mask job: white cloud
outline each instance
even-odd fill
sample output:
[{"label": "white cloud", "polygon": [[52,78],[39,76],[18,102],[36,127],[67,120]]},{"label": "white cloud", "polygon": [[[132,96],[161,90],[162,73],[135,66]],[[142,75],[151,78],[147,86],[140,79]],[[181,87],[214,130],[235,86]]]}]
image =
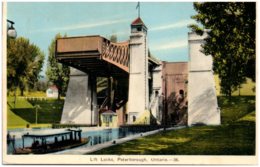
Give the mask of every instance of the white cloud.
[{"label": "white cloud", "polygon": [[117,20],[112,20],[100,21],[92,23],[86,23],[86,22],[78,24],[70,25],[62,27],[56,27],[48,29],[40,29],[33,31],[30,32],[41,32],[54,31],[69,30],[86,29],[105,26],[121,23],[130,21],[129,20],[123,19],[119,19]]},{"label": "white cloud", "polygon": [[111,33],[119,36],[125,36],[125,35],[129,36],[130,34],[130,30],[126,30],[122,31],[114,31]]},{"label": "white cloud", "polygon": [[188,46],[188,41],[186,40],[182,40],[180,41],[176,41],[164,44],[162,43],[163,44],[159,44],[153,47],[151,47],[151,50],[155,51],[162,50],[167,50],[179,48],[183,48]]},{"label": "white cloud", "polygon": [[185,21],[175,22],[177,23],[163,25],[151,28],[151,29],[148,30],[151,31],[159,31],[168,29],[172,29],[186,27],[190,24],[192,24],[196,22],[193,20],[183,20]]}]

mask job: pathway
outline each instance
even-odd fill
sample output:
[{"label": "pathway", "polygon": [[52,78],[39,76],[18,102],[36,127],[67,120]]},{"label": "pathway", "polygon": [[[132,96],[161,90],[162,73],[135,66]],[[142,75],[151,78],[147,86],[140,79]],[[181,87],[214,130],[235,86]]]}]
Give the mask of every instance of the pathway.
[{"label": "pathway", "polygon": [[[129,136],[124,138],[119,139],[115,139],[115,140],[100,144],[92,146],[86,147],[80,147],[72,149],[66,150],[60,152],[52,153],[53,154],[58,154],[77,155],[81,155],[91,153],[102,149],[107,148],[114,145],[121,144],[125,142],[133,140],[138,138],[155,134],[159,132],[163,131],[163,128],[157,130],[141,133],[134,135]],[[174,127],[165,129],[168,131],[169,130],[175,130],[184,128],[187,126],[180,126],[178,127]]]}]

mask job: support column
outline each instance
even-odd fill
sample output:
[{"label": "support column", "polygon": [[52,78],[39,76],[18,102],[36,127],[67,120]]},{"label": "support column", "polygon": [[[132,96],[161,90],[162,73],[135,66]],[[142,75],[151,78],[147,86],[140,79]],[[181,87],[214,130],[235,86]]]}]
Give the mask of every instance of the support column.
[{"label": "support column", "polygon": [[83,72],[73,68],[71,68],[70,80],[69,83],[66,95],[66,97],[62,114],[61,123],[64,124],[80,124],[97,125],[98,119],[97,103],[96,88],[96,77],[94,76],[90,76],[87,74]]},{"label": "support column", "polygon": [[189,62],[188,93],[189,91],[188,100],[188,125],[198,124],[215,125],[220,125],[220,111],[218,107],[215,86],[215,82],[213,73],[212,69],[212,65],[213,61],[211,56],[205,56],[201,51],[201,46],[204,42],[204,38],[208,35],[205,31],[203,36],[199,36],[194,33],[189,33],[189,54],[190,58]]}]

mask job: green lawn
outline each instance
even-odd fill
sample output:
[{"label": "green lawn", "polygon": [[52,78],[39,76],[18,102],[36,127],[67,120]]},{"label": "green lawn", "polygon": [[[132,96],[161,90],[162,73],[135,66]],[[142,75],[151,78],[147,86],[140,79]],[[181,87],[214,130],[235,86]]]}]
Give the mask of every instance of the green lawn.
[{"label": "green lawn", "polygon": [[[8,97],[7,100],[7,126],[9,129],[12,128],[25,128],[27,124],[30,124],[30,127],[47,127],[51,126],[52,123],[56,123],[60,121],[61,117],[64,100],[59,101],[55,99],[35,100],[28,100],[24,98],[17,98],[17,102],[14,108],[14,98],[12,97]],[[36,115],[36,111],[34,107],[35,105],[39,105],[41,109],[38,109],[38,123],[36,126],[35,121]]]},{"label": "green lawn", "polygon": [[8,105],[7,107],[7,127],[10,128],[24,127],[30,122],[28,122],[17,115],[13,112],[12,111]]},{"label": "green lawn", "polygon": [[199,126],[164,132],[141,138],[118,145],[92,153],[93,154],[117,154],[143,155],[141,154],[150,155],[255,155],[255,96],[243,97],[236,96],[238,97],[232,97],[231,101],[224,97],[219,97],[219,103],[222,113],[222,126]]}]

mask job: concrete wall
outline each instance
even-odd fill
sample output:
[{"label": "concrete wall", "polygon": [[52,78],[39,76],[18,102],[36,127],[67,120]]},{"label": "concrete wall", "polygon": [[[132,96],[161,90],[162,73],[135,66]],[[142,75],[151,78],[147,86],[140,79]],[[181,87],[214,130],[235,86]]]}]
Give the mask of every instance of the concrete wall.
[{"label": "concrete wall", "polygon": [[117,126],[120,126],[125,124],[126,122],[126,115],[125,117],[126,111],[126,105],[125,105],[120,108],[116,110],[117,118],[118,122],[117,120]]},{"label": "concrete wall", "polygon": [[136,117],[136,120],[140,117],[145,110],[148,109],[149,104],[148,79],[148,57],[147,38],[146,34],[143,32],[135,32],[131,34],[130,39],[130,64],[129,85],[128,107],[127,109],[128,113],[128,122],[129,124],[133,124],[133,118]]},{"label": "concrete wall", "polygon": [[[156,119],[156,123],[159,124],[161,124],[162,118],[163,108],[162,99],[161,101],[162,95],[162,64],[154,69],[152,73],[153,83],[153,91],[152,96],[150,102],[150,108],[152,116],[152,117]],[[158,95],[156,96],[155,92],[158,91]]]},{"label": "concrete wall", "polygon": [[[187,94],[187,85],[186,81],[188,80],[188,63],[186,62],[163,62],[163,74],[164,78],[167,77],[167,97],[171,96],[174,91],[177,95],[181,89],[182,90]],[[165,80],[163,80],[163,87],[165,86]],[[165,94],[165,88],[163,88],[163,93]]]},{"label": "concrete wall", "polygon": [[[163,76],[164,79],[162,80],[163,84],[163,92],[164,96],[166,93],[167,103],[167,111],[165,111],[166,116],[167,117],[162,120],[166,119],[167,124],[176,125],[187,125],[187,109],[186,105],[188,92],[188,87],[187,83],[188,77],[188,62],[163,62],[163,66],[162,70]],[[180,95],[180,90],[184,91],[184,95]],[[165,88],[166,85],[166,90]]]},{"label": "concrete wall", "polygon": [[162,65],[161,65],[157,67],[153,70],[152,76],[153,74],[153,88],[154,90],[157,89],[161,92],[158,93],[161,93],[162,83]]},{"label": "concrete wall", "polygon": [[64,124],[89,124],[94,125],[98,123],[98,112],[97,108],[96,87],[96,78],[92,77],[92,78],[84,72],[71,68],[71,72],[70,77],[68,88],[66,95],[65,102],[62,114],[61,123]]},{"label": "concrete wall", "polygon": [[220,125],[220,112],[218,107],[216,94],[214,77],[212,69],[212,56],[206,56],[201,52],[202,48],[201,46],[204,42],[203,38],[207,37],[205,32],[203,36],[199,36],[194,33],[189,33],[189,66],[188,89],[188,125],[197,124],[216,125]]}]

